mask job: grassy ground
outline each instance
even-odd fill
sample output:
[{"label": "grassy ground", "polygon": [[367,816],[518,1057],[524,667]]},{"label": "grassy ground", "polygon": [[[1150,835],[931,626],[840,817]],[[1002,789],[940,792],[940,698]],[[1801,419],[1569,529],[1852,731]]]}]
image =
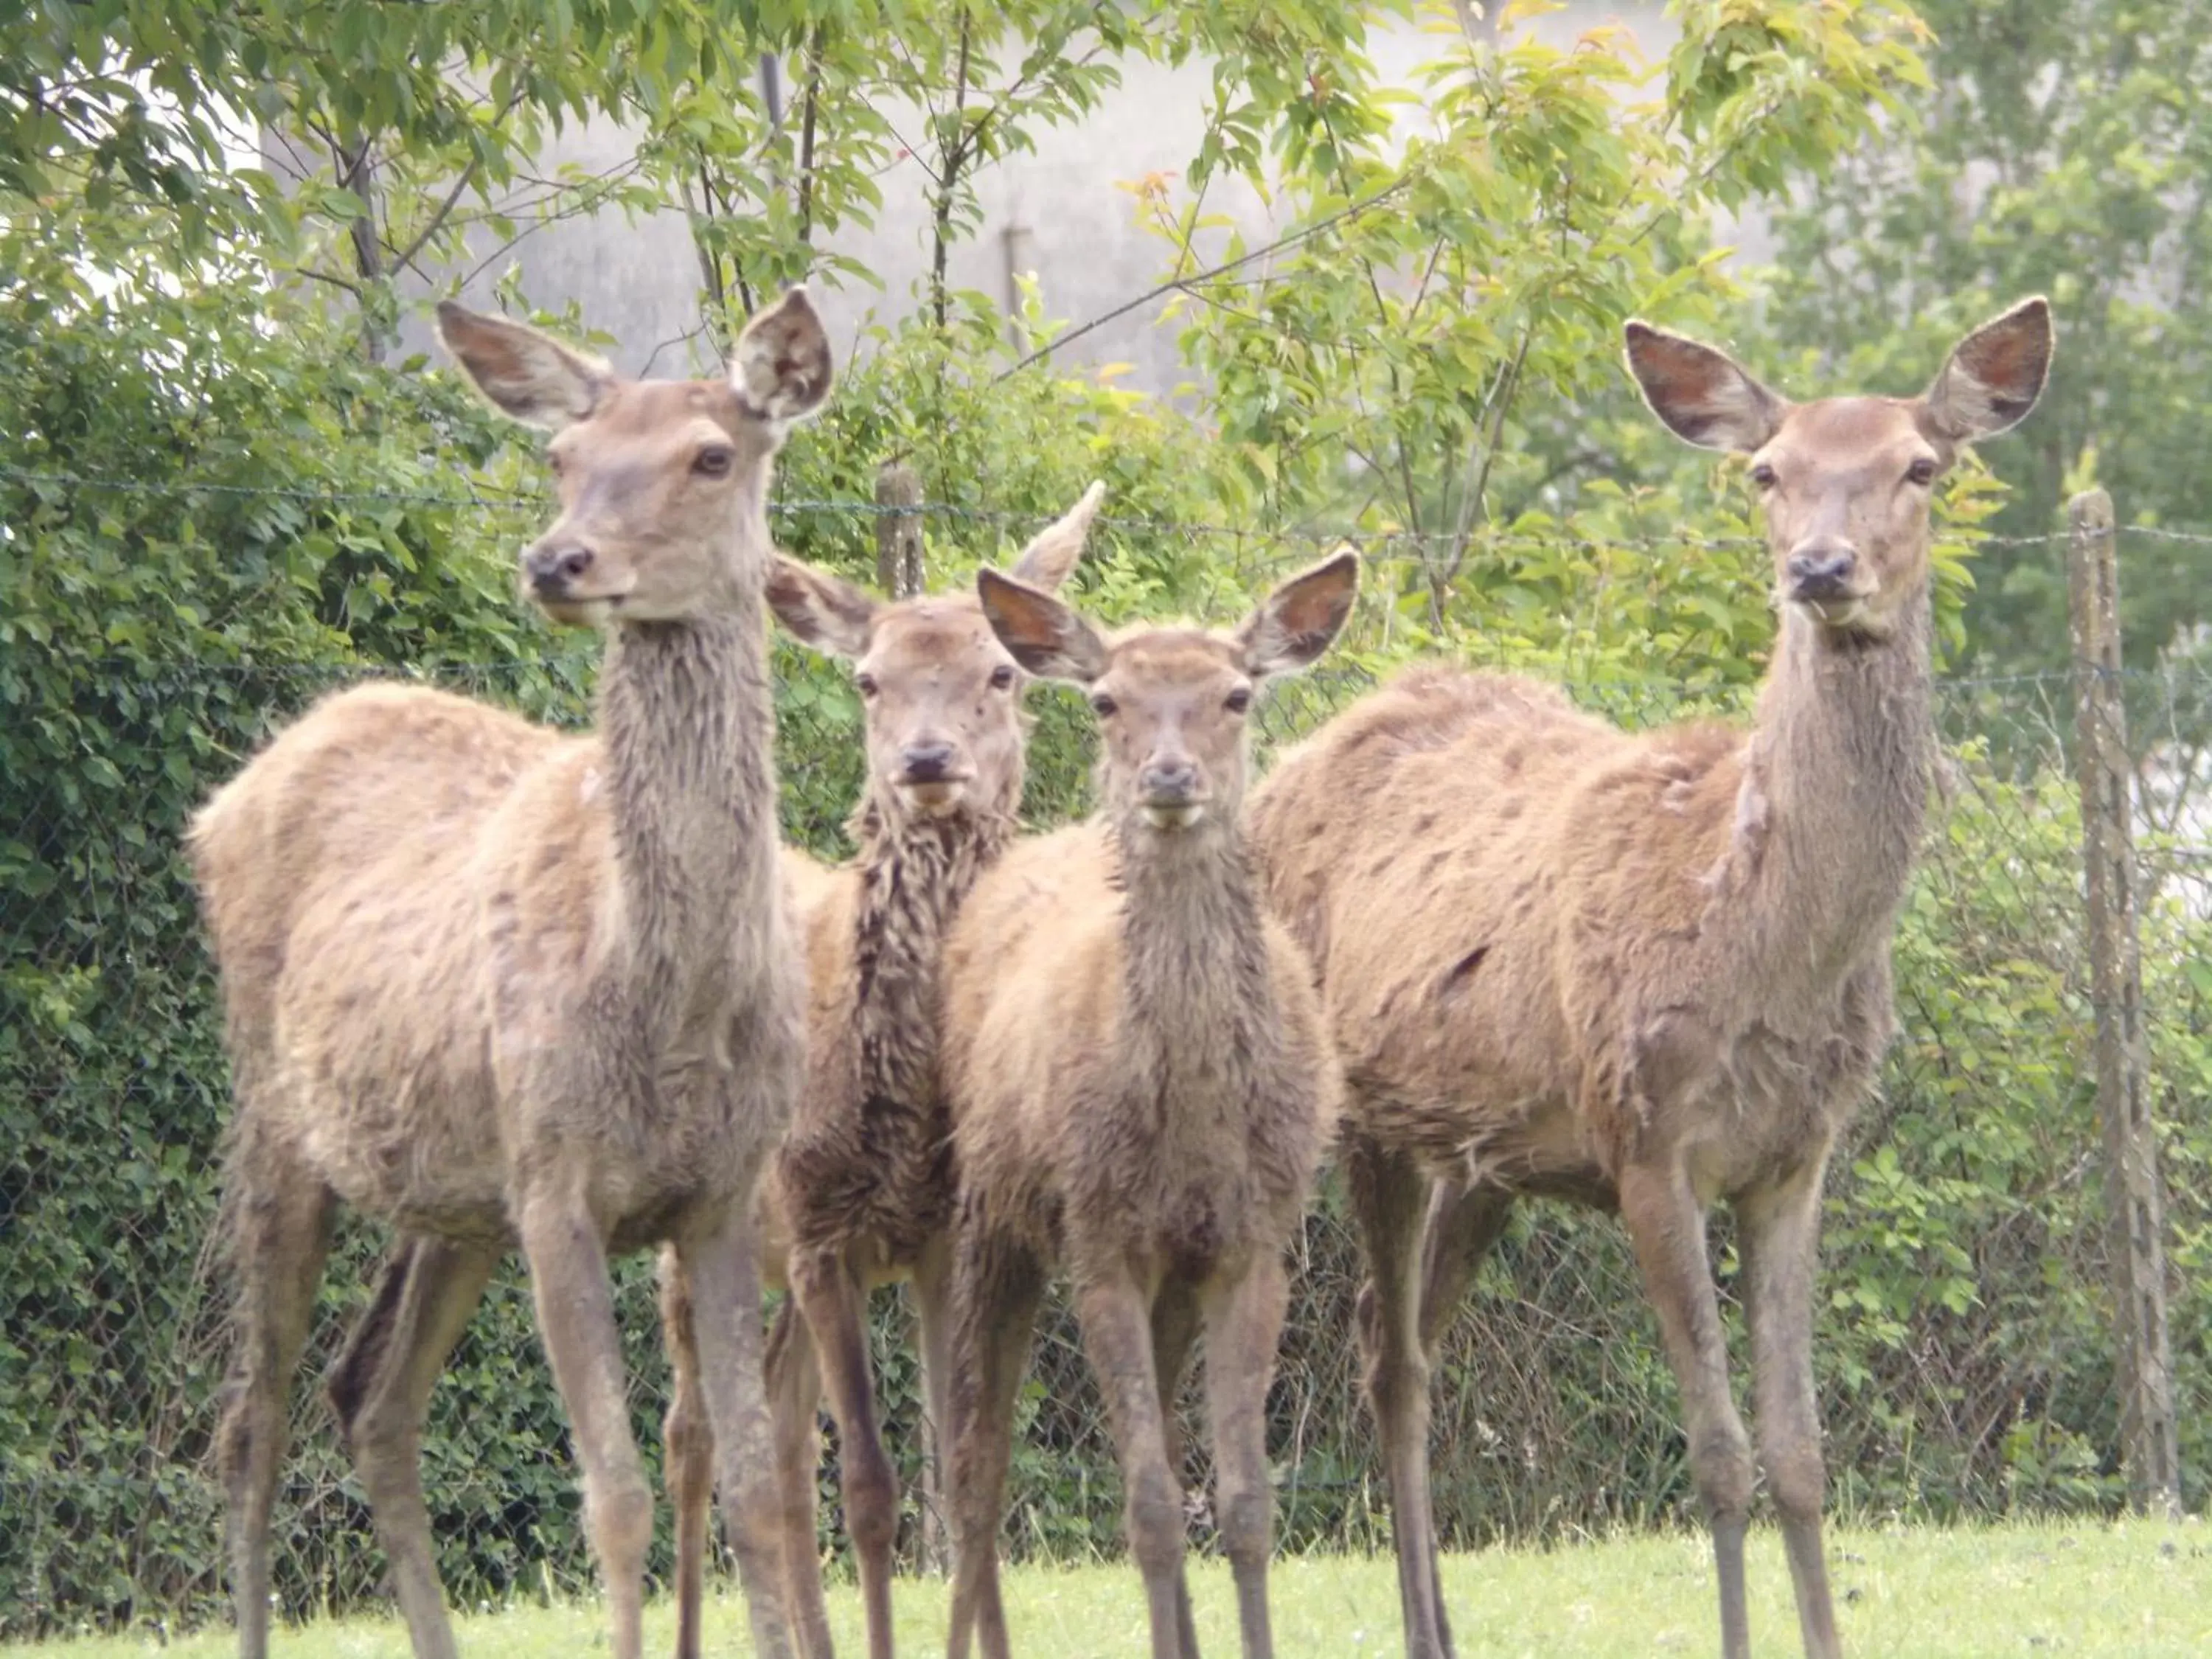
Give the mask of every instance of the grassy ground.
[{"label": "grassy ground", "polygon": [[[1972,1659],[2054,1655],[2159,1659],[2212,1654],[2212,1530],[2192,1522],[1839,1532],[1830,1546],[1846,1649],[1868,1659]],[[1449,1558],[1443,1571],[1462,1659],[1624,1659],[1717,1651],[1717,1627],[1706,1547],[1698,1538],[1641,1537],[1537,1552],[1498,1551]],[[1395,1575],[1387,1559],[1309,1558],[1280,1564],[1271,1587],[1277,1649],[1283,1659],[1399,1654]],[[1006,1585],[1016,1648],[1051,1659],[1138,1659],[1147,1649],[1133,1570],[1117,1565],[1014,1572]],[[459,1621],[460,1647],[473,1659],[512,1659],[605,1647],[604,1626],[594,1607],[530,1608]],[[280,1632],[272,1646],[279,1659],[404,1659],[408,1643],[395,1621],[359,1620]],[[1751,1562],[1753,1636],[1763,1654],[1797,1652],[1787,1575],[1776,1535],[1754,1534]],[[939,1581],[902,1581],[896,1590],[902,1652],[924,1656],[942,1650],[946,1588]],[[1193,1583],[1201,1644],[1213,1655],[1236,1652],[1234,1606],[1225,1565],[1195,1563]],[[5,1659],[116,1659],[154,1650],[150,1638],[117,1638],[0,1650]],[[748,1654],[741,1603],[727,1595],[709,1607],[708,1652],[722,1659]],[[848,1586],[833,1595],[832,1611],[841,1651],[860,1649],[858,1601]],[[234,1650],[228,1630],[168,1644],[174,1659],[212,1659]],[[665,1604],[647,1612],[647,1653],[669,1651],[673,1625]]]}]

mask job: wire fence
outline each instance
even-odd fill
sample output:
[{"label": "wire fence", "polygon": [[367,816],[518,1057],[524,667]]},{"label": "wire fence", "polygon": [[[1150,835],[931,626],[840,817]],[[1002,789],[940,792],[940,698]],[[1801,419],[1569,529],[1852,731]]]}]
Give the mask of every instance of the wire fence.
[{"label": "wire fence", "polygon": [[[221,1606],[221,1505],[208,1451],[224,1354],[222,1281],[206,1246],[227,1100],[211,982],[178,848],[184,811],[268,731],[362,667],[185,660],[155,670],[118,659],[69,714],[100,737],[102,763],[0,775],[0,1635],[197,1620]],[[2069,677],[2057,673],[1946,679],[1939,688],[1943,799],[1898,938],[1899,1041],[1832,1176],[1819,1361],[1838,1504],[1863,1515],[2110,1509],[2122,1498],[2094,1097]],[[1604,1219],[1524,1206],[1449,1340],[1435,1420],[1436,1495],[1446,1538],[1459,1542],[1668,1519],[1693,1503],[1674,1395],[1624,1242]],[[2212,829],[2203,756],[2212,734],[2212,677],[2179,671],[2128,675],[2150,1048],[2172,1188],[2173,1343],[2188,1468],[2212,1450]],[[532,1334],[526,1285],[513,1267],[496,1281],[439,1392],[423,1457],[442,1574],[464,1606],[581,1589],[591,1578],[560,1411]],[[1360,1267],[1340,1194],[1327,1183],[1302,1237],[1270,1434],[1286,1548],[1387,1547],[1389,1533],[1348,1336]],[[1017,1553],[1066,1559],[1115,1548],[1119,1490],[1103,1410],[1066,1307],[1048,1311],[1022,1409],[1010,1536]],[[276,1531],[281,1600],[292,1613],[356,1607],[383,1594],[366,1506],[313,1389],[301,1388]],[[838,672],[784,646],[775,658],[786,833],[829,852],[860,779],[856,704]],[[425,678],[569,726],[587,718],[591,662],[449,662]],[[1046,824],[1085,810],[1091,750],[1088,718],[1073,698],[1040,693],[1026,817]],[[647,1263],[619,1279],[639,1441],[653,1447],[665,1391]],[[341,1232],[302,1376],[313,1378],[365,1298],[377,1230],[356,1221]],[[916,1487],[919,1392],[902,1306],[884,1297],[875,1334],[890,1437]],[[1257,717],[1263,757],[1365,690],[1359,674],[1323,672],[1271,689]],[[1578,701],[1631,726],[1712,709],[1709,690],[1627,678],[1572,684]],[[123,488],[127,481],[0,471],[23,489]],[[788,500],[779,513],[866,518],[875,504]],[[1194,1519],[1206,1534],[1204,1456],[1193,1453]],[[465,499],[487,512],[538,512],[538,501]],[[1334,542],[1316,526],[1279,534],[1285,544]],[[1152,526],[1176,535],[1237,534],[1220,526]],[[1724,1220],[1716,1257],[1734,1278]]]},{"label": "wire fence", "polygon": [[[475,484],[464,491],[281,489],[219,480],[138,479],[124,475],[33,469],[0,465],[0,483],[40,490],[87,490],[186,500],[197,495],[284,499],[323,505],[422,506],[533,518],[542,514],[550,498],[540,490],[498,490]],[[1466,539],[1465,532],[1294,523],[1268,528],[1106,514],[1093,520],[1096,529],[1142,536],[1171,535],[1188,539],[1231,539],[1243,544],[1271,540],[1299,549],[1327,549],[1348,541],[1364,549],[1392,550],[1454,545]],[[853,521],[905,517],[1002,527],[1024,535],[1052,521],[1056,514],[944,501],[890,503],[865,500],[781,496],[769,504],[772,519],[823,517]],[[1759,536],[1711,538],[1683,532],[1649,538],[1605,538],[1608,544],[1671,549],[1759,548],[1766,544]],[[1977,536],[1977,544],[1992,549],[2061,545],[2068,539],[2066,532]],[[2212,533],[2148,526],[2122,526],[2125,536],[2212,546]],[[1571,531],[1490,537],[1488,544],[1547,546],[1576,539]]]}]

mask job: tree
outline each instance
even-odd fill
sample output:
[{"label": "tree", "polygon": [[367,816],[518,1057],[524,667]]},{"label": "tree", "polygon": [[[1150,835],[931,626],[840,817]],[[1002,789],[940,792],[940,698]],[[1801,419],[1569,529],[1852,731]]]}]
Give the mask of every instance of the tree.
[{"label": "tree", "polygon": [[[1664,441],[1641,418],[1626,422],[1619,328],[1629,314],[1707,324],[1735,291],[1708,252],[1706,219],[1853,145],[1920,72],[1917,19],[1900,7],[1723,1],[1681,8],[1682,36],[1661,76],[1646,67],[1623,29],[1595,28],[1563,51],[1517,31],[1531,6],[1509,7],[1497,36],[1461,11],[1462,33],[1443,38],[1413,100],[1384,95],[1355,50],[1315,57],[1302,88],[1267,117],[1292,228],[1276,249],[1248,250],[1232,238],[1218,268],[1186,279],[1186,352],[1210,380],[1223,437],[1285,524],[1322,507],[1348,516],[1402,559],[1407,623],[1420,633],[1522,642],[1567,656],[1601,640],[1662,664],[1678,676],[1688,662],[1748,674],[1767,624],[1743,556],[1708,557],[1676,538],[1684,498],[1639,499],[1617,484]],[[1186,271],[1211,177],[1249,153],[1227,142],[1194,161],[1187,201],[1157,185],[1149,198],[1156,224]],[[1743,532],[1741,510],[1699,498],[1695,521]],[[1253,123],[1231,112],[1221,123],[1234,137]]]},{"label": "tree", "polygon": [[[1776,345],[1818,353],[1834,378],[1911,392],[1940,342],[1995,305],[2039,290],[2053,299],[2061,342],[2048,392],[2008,455],[2015,492],[1992,528],[2019,536],[2053,531],[2068,491],[2093,478],[2112,489],[2123,523],[2212,529],[2212,313],[2202,298],[2212,258],[2212,9],[2206,0],[1921,0],[1936,36],[1926,84],[1906,100],[1902,114],[1825,168],[1801,170],[1793,199],[1773,222],[1779,250],[1765,333]],[[2032,544],[1987,551],[1968,611],[1968,637],[1976,659],[1994,671],[2056,667],[2068,655],[2063,550]],[[2212,613],[2212,561],[2202,545],[2124,537],[2121,584],[2128,659],[2141,665],[2181,646]]]}]

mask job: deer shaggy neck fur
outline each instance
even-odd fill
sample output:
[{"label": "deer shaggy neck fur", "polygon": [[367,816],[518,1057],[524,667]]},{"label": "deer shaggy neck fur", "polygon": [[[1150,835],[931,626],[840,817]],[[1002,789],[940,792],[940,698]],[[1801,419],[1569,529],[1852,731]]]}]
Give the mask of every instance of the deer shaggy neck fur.
[{"label": "deer shaggy neck fur", "polygon": [[805,921],[811,994],[808,1079],[792,1133],[778,1153],[773,1174],[776,1207],[799,1249],[819,1249],[871,1237],[890,1262],[907,1258],[944,1229],[950,1206],[950,1140],[939,1079],[938,969],[944,934],[969,890],[1013,838],[1020,775],[1016,772],[1006,792],[1016,799],[972,801],[944,818],[896,811],[865,795],[849,828],[859,849],[850,866],[816,873]]}]

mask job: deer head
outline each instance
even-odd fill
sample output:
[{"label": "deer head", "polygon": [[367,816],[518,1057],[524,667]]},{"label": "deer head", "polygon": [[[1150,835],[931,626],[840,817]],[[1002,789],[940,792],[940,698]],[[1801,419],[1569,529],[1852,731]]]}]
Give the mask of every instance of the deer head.
[{"label": "deer head", "polygon": [[1358,557],[1347,548],[1280,586],[1231,634],[1180,627],[1140,629],[1110,641],[1071,607],[1033,586],[986,568],[978,574],[978,596],[985,616],[1006,649],[1030,673],[1085,686],[1102,731],[1102,805],[1126,834],[1185,835],[1237,822],[1248,780],[1247,717],[1256,685],[1267,676],[1301,669],[1319,658],[1342,629],[1356,597]]},{"label": "deer head", "polygon": [[796,288],[750,323],[735,345],[726,380],[639,383],[618,377],[605,362],[520,324],[472,313],[449,301],[437,307],[438,332],[473,385],[493,406],[517,420],[554,434],[546,452],[557,481],[561,512],[556,522],[521,556],[526,592],[556,621],[582,624],[690,619],[726,607],[733,593],[764,580],[767,540],[738,534],[743,514],[759,513],[772,458],[791,425],[817,410],[829,392],[832,374],[829,338],[804,289]]},{"label": "deer head", "polygon": [[1746,453],[1763,503],[1781,597],[1832,633],[1883,638],[1926,591],[1932,487],[1964,445],[2010,428],[2033,409],[2045,384],[2054,343],[2049,305],[2040,295],[2023,301],[1966,336],[1954,348],[1927,392],[1917,398],[1842,397],[1795,405],[1764,386],[1725,353],[1634,320],[1626,325],[1628,363],[1652,410],[1670,429],[1693,445]]},{"label": "deer head", "polygon": [[[974,596],[921,597],[884,602],[834,575],[779,556],[769,577],[768,602],[785,627],[805,645],[852,662],[863,706],[871,796],[894,823],[915,814],[944,817],[971,805],[1010,812],[1018,805],[1026,749],[1018,695],[1026,678],[993,631]],[[1033,538],[1013,566],[1018,575],[1042,592],[1057,590],[1074,568],[1103,494],[1103,483],[1094,483],[1073,509]]]}]

